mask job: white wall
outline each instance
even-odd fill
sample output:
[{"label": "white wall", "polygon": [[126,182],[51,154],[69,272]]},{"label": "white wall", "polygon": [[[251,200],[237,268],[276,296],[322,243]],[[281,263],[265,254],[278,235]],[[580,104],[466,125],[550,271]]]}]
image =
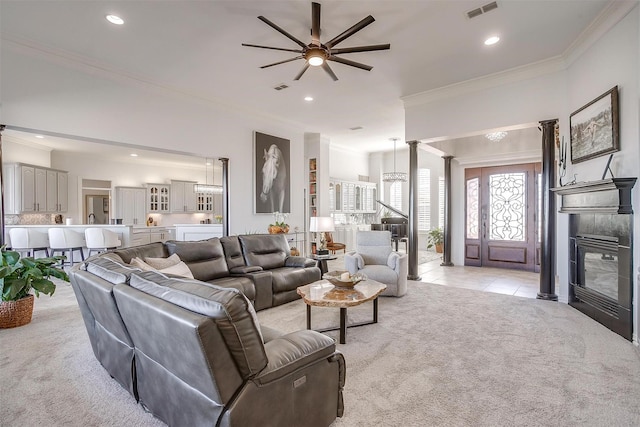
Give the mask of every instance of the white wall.
[{"label": "white wall", "polygon": [[[566,89],[567,111],[563,114],[565,137],[568,141],[568,118],[571,113],[613,87],[617,85],[619,93],[620,141],[620,152],[614,155],[611,167],[615,177],[638,177],[640,173],[640,32],[640,7],[636,6],[631,12],[575,61],[567,70]],[[576,173],[578,181],[588,181],[601,179],[608,155],[569,166],[567,175]],[[634,239],[633,261],[634,265],[634,341],[638,343],[639,312],[639,290],[637,276],[640,265],[640,244]],[[634,218],[634,236],[640,236],[640,183],[637,182],[633,190],[632,199],[635,213]],[[566,285],[569,277],[565,262],[559,262],[558,267],[562,284]],[[562,233],[567,233],[567,215],[559,215],[565,229],[559,228],[559,240]]]},{"label": "white wall", "polygon": [[[415,98],[406,100],[406,133],[409,139],[427,139],[468,134],[498,127],[512,126],[559,117],[561,135],[569,142],[569,116],[574,111],[617,84],[620,92],[620,132],[621,152],[615,155],[612,169],[617,177],[637,177],[640,173],[640,105],[640,65],[640,7],[636,6],[630,13],[574,59],[561,70],[517,82],[512,82],[446,98],[439,96],[421,103]],[[464,219],[464,166],[454,159],[452,170],[453,191],[452,210],[452,261],[458,265],[463,265]],[[568,284],[567,255],[568,215],[557,214],[557,268],[560,284],[556,291],[561,301],[567,301]],[[607,156],[580,163],[568,166],[567,178],[576,172],[579,182],[601,179]],[[634,301],[635,311],[634,330],[638,331],[638,283],[634,273]],[[633,204],[636,212],[640,212],[640,182],[634,187]],[[640,249],[637,244],[634,249],[635,272],[640,265]],[[634,234],[640,233],[640,214],[635,213]],[[636,331],[634,341],[639,341]]]},{"label": "white wall", "polygon": [[329,167],[329,171],[330,177],[350,181],[357,181],[359,175],[369,176],[369,154],[365,153],[348,150],[332,145],[330,148]]},{"label": "white wall", "polygon": [[230,189],[230,233],[266,232],[268,224],[273,221],[272,215],[255,215],[252,194],[254,190],[253,153],[253,131],[259,131],[291,140],[291,200],[292,212],[288,220],[291,226],[303,226],[303,190],[306,176],[303,153],[303,131],[290,124],[248,111],[241,111],[231,106],[222,106],[125,77],[113,75],[84,65],[76,64],[7,43],[1,48],[2,72],[0,83],[2,90],[2,112],[4,124],[145,146],[179,150],[210,158],[226,157],[230,159],[229,185]]},{"label": "white wall", "polygon": [[3,135],[2,144],[2,163],[23,163],[50,168],[51,166],[51,151],[30,147],[24,144],[15,142],[11,137]]}]

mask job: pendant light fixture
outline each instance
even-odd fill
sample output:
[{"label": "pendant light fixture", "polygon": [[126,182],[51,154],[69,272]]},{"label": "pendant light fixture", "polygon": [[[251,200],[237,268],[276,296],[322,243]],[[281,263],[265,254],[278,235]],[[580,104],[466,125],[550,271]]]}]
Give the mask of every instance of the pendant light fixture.
[{"label": "pendant light fixture", "polygon": [[205,159],[205,184],[194,184],[194,191],[197,193],[205,193],[222,194],[223,190],[222,186],[213,184],[208,184],[208,166],[211,166],[212,172],[211,174],[212,178],[212,182],[215,183],[214,171],[213,164],[213,159]]},{"label": "pendant light fixture", "polygon": [[394,161],[393,172],[387,172],[383,173],[383,182],[407,182],[407,174],[403,172],[396,172],[396,143],[399,138],[390,138],[390,140],[394,142],[394,149],[393,153],[394,157]]}]

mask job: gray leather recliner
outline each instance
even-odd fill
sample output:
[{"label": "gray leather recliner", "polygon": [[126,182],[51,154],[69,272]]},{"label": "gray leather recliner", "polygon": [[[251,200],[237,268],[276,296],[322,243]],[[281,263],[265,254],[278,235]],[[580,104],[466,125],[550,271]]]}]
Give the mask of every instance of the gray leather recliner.
[{"label": "gray leather recliner", "polygon": [[251,304],[238,290],[219,287],[188,279],[171,278],[156,272],[133,273],[129,285],[117,284],[113,291],[119,311],[134,343],[138,390],[141,403],[157,417],[172,426],[327,426],[343,413],[342,392],[345,373],[344,357],[336,350],[334,340],[314,331],[303,330],[284,335],[272,329],[259,325]]}]

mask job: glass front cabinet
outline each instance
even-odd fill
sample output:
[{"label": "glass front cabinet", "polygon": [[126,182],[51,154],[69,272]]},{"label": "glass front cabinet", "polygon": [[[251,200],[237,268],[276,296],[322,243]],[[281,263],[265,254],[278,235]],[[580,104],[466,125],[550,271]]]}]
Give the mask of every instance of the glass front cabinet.
[{"label": "glass front cabinet", "polygon": [[376,213],[377,187],[375,183],[358,181],[358,182],[331,179],[329,186],[329,204],[331,212],[340,213]]}]

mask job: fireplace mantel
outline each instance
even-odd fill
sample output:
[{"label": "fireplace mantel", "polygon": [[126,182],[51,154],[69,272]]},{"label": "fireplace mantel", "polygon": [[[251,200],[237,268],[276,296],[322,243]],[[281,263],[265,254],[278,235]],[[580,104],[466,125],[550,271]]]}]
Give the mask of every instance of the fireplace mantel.
[{"label": "fireplace mantel", "polygon": [[590,213],[625,214],[632,214],[633,210],[631,202],[631,191],[635,184],[637,178],[614,178],[605,180],[584,182],[553,188],[551,190],[562,197],[562,206],[558,212],[571,214]]}]

